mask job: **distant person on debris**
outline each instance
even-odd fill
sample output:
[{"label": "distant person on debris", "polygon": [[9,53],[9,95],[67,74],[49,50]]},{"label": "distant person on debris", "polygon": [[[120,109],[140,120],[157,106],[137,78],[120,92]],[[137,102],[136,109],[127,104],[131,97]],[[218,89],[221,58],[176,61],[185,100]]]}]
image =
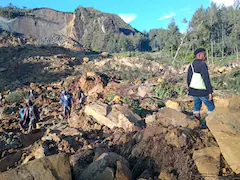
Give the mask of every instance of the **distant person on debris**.
[{"label": "distant person on debris", "polygon": [[34,100],[35,98],[35,94],[32,88],[31,90],[30,88],[29,93],[29,98],[30,100]]},{"label": "distant person on debris", "polygon": [[202,102],[207,106],[208,110],[208,114],[212,112],[215,108],[214,102],[213,101],[213,97],[212,93],[213,93],[212,87],[210,81],[208,70],[208,66],[206,65],[205,60],[207,59],[206,55],[205,50],[204,48],[199,48],[194,51],[195,59],[188,69],[187,81],[189,89],[188,88],[189,93],[188,94],[193,97],[194,105],[193,112],[196,119],[200,120],[200,111],[202,104]]},{"label": "distant person on debris", "polygon": [[20,117],[22,120],[24,116],[24,111],[25,109],[21,104],[20,109],[20,113],[19,111]]},{"label": "distant person on debris", "polygon": [[73,104],[73,100],[72,96],[68,93],[67,92],[66,90],[63,90],[60,98],[60,102],[63,106],[63,111],[64,119],[66,119],[66,120],[70,117],[72,104]]},{"label": "distant person on debris", "polygon": [[23,126],[24,120],[23,121],[24,115],[24,110],[25,108],[21,105],[19,109],[20,109],[19,113],[20,117],[19,125],[21,130],[23,130]]},{"label": "distant person on debris", "polygon": [[79,108],[81,109],[84,103],[85,97],[85,96],[81,88],[82,87],[78,87],[78,94],[77,95]]},{"label": "distant person on debris", "polygon": [[39,120],[40,119],[39,114],[39,112],[37,106],[33,104],[34,103],[30,100],[27,100],[26,107],[24,108],[24,112],[23,116],[22,123],[20,123],[20,128],[26,130],[27,128],[28,132],[30,132],[36,128],[36,124]]}]

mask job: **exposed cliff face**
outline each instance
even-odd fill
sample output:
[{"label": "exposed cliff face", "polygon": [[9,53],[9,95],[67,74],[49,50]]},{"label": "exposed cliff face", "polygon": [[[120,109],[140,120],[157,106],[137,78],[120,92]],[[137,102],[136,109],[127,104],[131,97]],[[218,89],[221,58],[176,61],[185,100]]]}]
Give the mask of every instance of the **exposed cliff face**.
[{"label": "exposed cliff face", "polygon": [[48,44],[49,43],[55,43],[62,40],[64,36],[68,37],[69,35],[67,30],[68,25],[74,17],[73,13],[64,13],[56,11],[49,9],[34,9],[31,14],[27,16],[23,16],[12,19],[8,19],[2,18],[0,19],[0,23],[2,27],[2,29],[13,32],[21,34],[27,37],[31,37],[36,38],[38,39],[40,43]]},{"label": "exposed cliff face", "polygon": [[36,39],[41,43],[46,44],[53,44],[65,41],[67,39],[73,39],[77,41],[82,44],[88,43],[92,45],[96,46],[100,48],[106,44],[105,40],[105,36],[111,34],[116,34],[122,33],[127,35],[137,33],[132,27],[127,24],[118,16],[113,14],[103,13],[92,8],[88,8],[78,7],[74,13],[69,13],[61,12],[50,9],[45,8],[37,9],[33,9],[28,15],[22,16],[12,19],[7,19],[0,16],[0,28],[4,30],[21,34],[27,37],[32,37]]}]

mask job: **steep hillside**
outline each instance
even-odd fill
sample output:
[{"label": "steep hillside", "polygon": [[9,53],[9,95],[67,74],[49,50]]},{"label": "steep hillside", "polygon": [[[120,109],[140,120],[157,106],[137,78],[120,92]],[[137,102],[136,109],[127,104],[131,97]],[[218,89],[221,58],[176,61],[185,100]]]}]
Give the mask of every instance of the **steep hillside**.
[{"label": "steep hillside", "polygon": [[26,37],[31,37],[35,39],[42,44],[56,44],[60,42],[63,42],[69,39],[75,40],[86,47],[99,50],[103,50],[106,46],[110,36],[119,35],[119,34],[128,35],[137,33],[137,31],[127,24],[118,16],[113,14],[103,13],[99,11],[92,8],[88,8],[78,7],[74,13],[61,12],[46,8],[35,9],[29,10],[24,14],[8,17],[4,16],[4,13],[0,19],[0,29],[5,30],[11,32],[17,33]]}]

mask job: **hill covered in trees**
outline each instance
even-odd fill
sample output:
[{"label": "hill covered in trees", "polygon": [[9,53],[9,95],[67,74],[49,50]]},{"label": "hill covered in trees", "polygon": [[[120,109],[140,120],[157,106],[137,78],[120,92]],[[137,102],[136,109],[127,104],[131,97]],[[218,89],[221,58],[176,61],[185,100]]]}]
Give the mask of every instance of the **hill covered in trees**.
[{"label": "hill covered in trees", "polygon": [[[45,43],[55,43],[63,39],[63,35],[68,38],[72,38],[85,47],[97,51],[117,52],[134,51],[161,51],[165,53],[167,58],[187,61],[193,59],[191,51],[200,46],[206,48],[209,56],[212,60],[216,57],[224,58],[229,55],[235,55],[238,59],[240,27],[239,19],[240,17],[239,1],[235,1],[234,6],[227,7],[223,6],[217,6],[214,2],[206,9],[202,7],[198,8],[191,19],[183,19],[183,23],[188,23],[188,28],[185,33],[180,33],[178,26],[173,18],[167,29],[153,29],[148,32],[139,32],[126,23],[119,17],[113,14],[103,13],[92,8],[88,8],[78,7],[74,13],[64,13],[48,9],[29,9],[25,8],[21,9],[12,5],[4,8],[0,8],[0,16],[3,16],[0,20],[0,29],[9,30],[5,27],[11,27],[11,30],[20,31],[16,21],[23,21],[23,17],[27,19],[29,24],[29,17],[33,23],[31,26],[35,29],[34,33],[30,33],[23,28],[20,34],[39,37],[35,32],[39,32],[39,29],[44,27],[46,23],[51,26],[53,31],[49,33],[42,33],[41,37]],[[55,26],[63,15],[67,21],[59,24],[63,25],[57,33],[53,33],[61,25]],[[11,19],[14,23],[3,23],[3,19]],[[43,11],[49,11],[50,17],[43,16]],[[53,20],[55,16],[60,16],[56,22]],[[45,35],[49,35],[46,41]],[[41,33],[46,31],[40,30]],[[54,37],[54,41],[50,39]],[[85,19],[84,22],[80,19]]]}]

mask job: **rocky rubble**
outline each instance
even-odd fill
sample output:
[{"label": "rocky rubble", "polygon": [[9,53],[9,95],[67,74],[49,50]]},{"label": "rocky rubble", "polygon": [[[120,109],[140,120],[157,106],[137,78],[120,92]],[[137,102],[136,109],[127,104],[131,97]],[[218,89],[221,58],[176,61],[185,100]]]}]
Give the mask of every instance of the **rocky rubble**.
[{"label": "rocky rubble", "polygon": [[[34,48],[31,56],[22,58],[25,64],[46,63],[40,78],[47,72],[57,73],[61,71],[57,81],[46,78],[51,81],[36,81],[29,83],[33,77],[29,77],[25,84],[20,80],[14,88],[1,91],[2,98],[0,104],[0,179],[99,179],[127,180],[174,179],[225,179],[238,178],[239,174],[239,124],[239,95],[227,98],[215,97],[217,109],[207,117],[207,128],[203,128],[200,122],[194,119],[190,112],[192,108],[192,100],[186,97],[177,99],[171,98],[164,100],[151,97],[154,89],[155,84],[162,83],[162,80],[154,81],[163,78],[157,77],[145,83],[141,81],[131,82],[122,82],[119,78],[101,73],[91,72],[82,72],[76,75],[65,75],[69,72],[86,67],[81,65],[82,57],[60,51],[57,47],[54,55],[45,48],[37,48],[40,54],[34,52]],[[41,119],[37,124],[37,130],[30,133],[20,131],[18,125],[18,116],[19,104],[23,105],[29,88],[35,89],[36,95],[35,102],[39,108]],[[73,106],[71,116],[67,121],[63,120],[62,109],[59,103],[59,94],[63,89],[70,90],[75,100],[79,85],[87,96],[83,109],[78,109],[76,100]],[[130,66],[134,58],[130,58],[125,64]],[[112,99],[108,100],[110,92],[114,95]],[[108,61],[104,63],[117,63]],[[52,78],[53,74],[47,74]],[[150,64],[150,69],[154,67]]]},{"label": "rocky rubble", "polygon": [[71,171],[69,162],[68,157],[64,154],[57,154],[59,155],[50,156],[45,158],[33,160],[28,163],[24,165],[22,165],[14,169],[4,172],[0,174],[0,179],[12,180],[17,179],[21,180],[28,179],[64,179],[68,180],[72,179],[71,176]]},{"label": "rocky rubble", "polygon": [[[64,178],[83,179],[153,179],[159,178],[164,179],[168,178],[173,179],[201,179],[203,176],[206,179],[215,179],[220,176],[229,176],[234,170],[237,174],[237,148],[230,147],[232,154],[225,148],[231,146],[224,144],[238,141],[219,139],[215,129],[219,127],[214,122],[221,122],[225,124],[223,120],[228,119],[233,123],[237,122],[233,110],[228,112],[220,110],[215,112],[208,117],[207,121],[210,131],[207,129],[200,129],[200,123],[187,115],[177,110],[166,107],[160,109],[145,118],[140,117],[132,111],[126,106],[119,104],[109,104],[100,100],[94,103],[89,103],[80,111],[74,108],[70,119],[66,123],[61,118],[61,109],[59,105],[56,101],[57,97],[56,91],[60,91],[62,83],[49,85],[47,88],[36,84],[31,84],[39,93],[47,95],[37,97],[36,102],[41,106],[42,114],[42,119],[38,124],[39,129],[29,134],[21,134],[17,129],[17,125],[14,114],[7,114],[2,122],[2,128],[5,129],[5,136],[1,131],[1,157],[0,162],[1,172],[0,177],[7,179],[15,178],[16,174],[24,174],[18,178],[40,178],[57,179],[57,177],[63,177],[62,170],[56,169],[53,162],[50,170],[44,168],[50,165],[48,159],[53,157],[64,156],[64,160],[52,160],[58,162],[58,168],[64,168]],[[220,153],[226,159],[226,163],[222,163]],[[39,171],[32,173],[33,167],[39,168]],[[18,142],[17,146],[12,145],[6,142]],[[8,117],[13,120],[10,126]],[[43,105],[44,101],[48,103],[48,107]],[[225,112],[226,116],[220,115],[220,112]],[[70,166],[63,163],[70,161]],[[218,119],[214,117],[224,117],[226,118]],[[234,103],[230,101],[229,106]],[[146,124],[143,123],[145,119]],[[229,115],[232,114],[233,118]],[[213,139],[216,138],[217,142]]]}]

